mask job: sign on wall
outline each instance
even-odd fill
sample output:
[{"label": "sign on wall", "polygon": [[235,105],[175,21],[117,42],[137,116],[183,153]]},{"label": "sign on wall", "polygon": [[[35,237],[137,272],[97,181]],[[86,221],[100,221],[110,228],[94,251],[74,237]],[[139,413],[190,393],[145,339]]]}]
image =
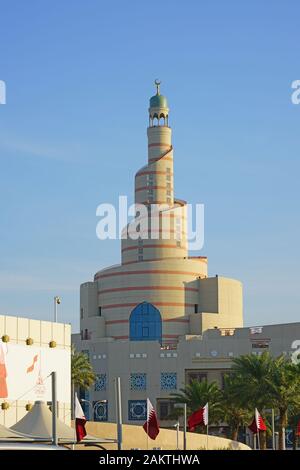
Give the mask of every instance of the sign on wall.
[{"label": "sign on wall", "polygon": [[57,373],[57,398],[59,402],[70,403],[70,352],[62,349],[19,345],[0,341],[0,399],[32,401],[38,400],[51,401],[51,377],[48,376],[55,370]]}]

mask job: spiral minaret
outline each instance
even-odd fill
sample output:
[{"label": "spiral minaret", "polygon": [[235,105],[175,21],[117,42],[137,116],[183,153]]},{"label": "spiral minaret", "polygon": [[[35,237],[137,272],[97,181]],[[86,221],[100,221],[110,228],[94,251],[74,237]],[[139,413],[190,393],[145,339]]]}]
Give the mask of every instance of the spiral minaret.
[{"label": "spiral minaret", "polygon": [[[166,97],[160,94],[160,82],[156,81],[156,94],[150,98],[148,135],[148,163],[136,172],[135,179],[135,205],[143,204],[147,209],[147,224],[141,225],[141,232],[138,238],[132,238],[130,225],[125,228],[126,236],[121,241],[121,265],[100,271],[95,276],[98,288],[98,305],[105,320],[105,336],[110,336],[116,339],[128,339],[128,323],[131,312],[136,305],[142,302],[150,302],[159,309],[163,323],[163,341],[173,340],[189,331],[189,315],[194,312],[198,303],[199,279],[207,278],[207,257],[188,257],[186,202],[175,197],[174,184],[172,131],[169,125],[169,109]],[[156,215],[153,219],[153,211]]]},{"label": "spiral minaret", "polygon": [[146,224],[141,224],[141,233],[139,239],[132,239],[130,227],[127,228],[127,237],[122,240],[122,264],[129,264],[136,261],[162,260],[168,258],[186,258],[188,250],[186,236],[186,202],[174,198],[174,181],[173,162],[172,131],[168,125],[169,117],[169,110],[167,100],[159,91],[160,82],[156,81],[157,93],[150,99],[149,116],[149,126],[147,130],[148,140],[148,163],[135,174],[135,201],[136,205],[140,204],[147,207],[148,211]]},{"label": "spiral minaret", "polygon": [[86,403],[101,403],[102,411],[99,420],[115,422],[116,416],[111,399],[115,390],[115,377],[120,377],[122,384],[122,409],[128,409],[128,422],[146,422],[147,397],[155,404],[161,420],[168,419],[171,411],[170,393],[177,391],[191,380],[204,377],[209,381],[219,380],[220,386],[224,374],[237,351],[245,353],[258,344],[257,338],[251,347],[248,329],[238,331],[243,325],[243,302],[242,285],[240,281],[217,275],[208,277],[206,256],[189,256],[187,230],[188,204],[176,196],[174,180],[172,134],[170,125],[168,101],[160,92],[160,82],[155,80],[156,92],[150,99],[147,133],[148,141],[148,157],[145,165],[135,173],[134,200],[132,218],[122,232],[121,247],[121,263],[101,270],[96,273],[93,281],[83,283],[80,288],[80,334],[75,342],[78,348],[88,354],[98,379],[87,395],[83,395]]}]

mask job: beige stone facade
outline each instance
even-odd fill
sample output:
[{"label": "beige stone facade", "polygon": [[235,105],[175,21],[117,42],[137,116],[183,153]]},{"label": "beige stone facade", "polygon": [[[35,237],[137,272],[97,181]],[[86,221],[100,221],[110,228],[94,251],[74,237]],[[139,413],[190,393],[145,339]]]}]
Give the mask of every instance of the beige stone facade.
[{"label": "beige stone facade", "polygon": [[[171,411],[170,393],[177,391],[192,379],[215,381],[222,387],[224,374],[230,370],[233,358],[245,354],[260,354],[264,351],[268,351],[275,356],[282,354],[290,357],[295,351],[292,346],[295,339],[300,339],[300,323],[272,325],[250,328],[215,328],[207,330],[201,335],[182,335],[177,343],[167,346],[161,345],[156,341],[139,341],[117,340],[110,338],[104,338],[96,340],[81,340],[79,335],[73,335],[73,340],[77,348],[87,351],[96,374],[104,379],[99,387],[93,386],[86,397],[94,404],[100,400],[108,400],[107,415],[100,404],[99,415],[91,416],[90,410],[86,410],[91,418],[115,421],[114,402],[114,377],[121,377],[123,413],[123,419],[125,423],[135,424],[144,420],[132,419],[129,408],[132,401],[143,403],[148,397],[157,409],[162,425],[169,426],[175,423],[167,420],[168,415]],[[137,385],[131,378],[141,376],[142,387]]]}]

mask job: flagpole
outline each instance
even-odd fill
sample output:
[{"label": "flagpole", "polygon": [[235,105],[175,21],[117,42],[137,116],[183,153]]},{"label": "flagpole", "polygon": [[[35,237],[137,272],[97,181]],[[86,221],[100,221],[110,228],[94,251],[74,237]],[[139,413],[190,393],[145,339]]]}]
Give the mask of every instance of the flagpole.
[{"label": "flagpole", "polygon": [[72,383],[72,387],[73,403],[73,411],[74,429],[74,443],[72,445],[72,450],[75,450],[76,434],[76,423],[75,408],[75,404],[76,396],[75,391],[75,387]]},{"label": "flagpole", "polygon": [[255,408],[255,419],[257,430],[257,445],[259,451],[260,449],[260,435],[259,437],[260,431],[260,416],[257,408]]},{"label": "flagpole", "polygon": [[187,450],[187,403],[184,403],[184,429],[183,440],[184,438],[183,446],[184,450]]},{"label": "flagpole", "polygon": [[121,387],[121,381],[120,377],[116,377],[114,380],[115,386],[115,390],[116,410],[117,434],[118,448],[118,450],[122,450],[122,408]]},{"label": "flagpole", "polygon": [[148,451],[149,443],[149,400],[147,397],[147,449]]},{"label": "flagpole", "polygon": [[204,406],[207,407],[207,414],[205,419],[207,419],[207,451],[208,449],[208,434],[209,418],[209,406],[207,401],[207,404]]},{"label": "flagpole", "polygon": [[208,449],[208,422],[207,424],[207,451]]},{"label": "flagpole", "polygon": [[52,431],[52,444],[56,446],[58,446],[57,425],[57,390],[56,377],[56,373],[54,370],[51,374],[52,382]]},{"label": "flagpole", "polygon": [[147,451],[149,447],[149,438],[148,431],[149,433],[148,427],[148,423],[147,426]]},{"label": "flagpole", "polygon": [[272,410],[272,448],[274,451],[276,447],[275,442],[275,412],[273,407]]}]

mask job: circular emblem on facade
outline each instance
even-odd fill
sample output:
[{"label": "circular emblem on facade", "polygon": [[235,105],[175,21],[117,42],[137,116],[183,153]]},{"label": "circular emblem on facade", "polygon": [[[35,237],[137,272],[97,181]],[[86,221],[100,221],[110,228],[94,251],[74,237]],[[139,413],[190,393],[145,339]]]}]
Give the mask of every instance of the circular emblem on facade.
[{"label": "circular emblem on facade", "polygon": [[107,403],[96,402],[94,405],[94,409],[95,417],[96,421],[107,421],[108,417],[107,408]]},{"label": "circular emblem on facade", "polygon": [[129,420],[143,420],[147,418],[147,404],[146,400],[129,400],[129,404],[128,402],[129,408]]}]

